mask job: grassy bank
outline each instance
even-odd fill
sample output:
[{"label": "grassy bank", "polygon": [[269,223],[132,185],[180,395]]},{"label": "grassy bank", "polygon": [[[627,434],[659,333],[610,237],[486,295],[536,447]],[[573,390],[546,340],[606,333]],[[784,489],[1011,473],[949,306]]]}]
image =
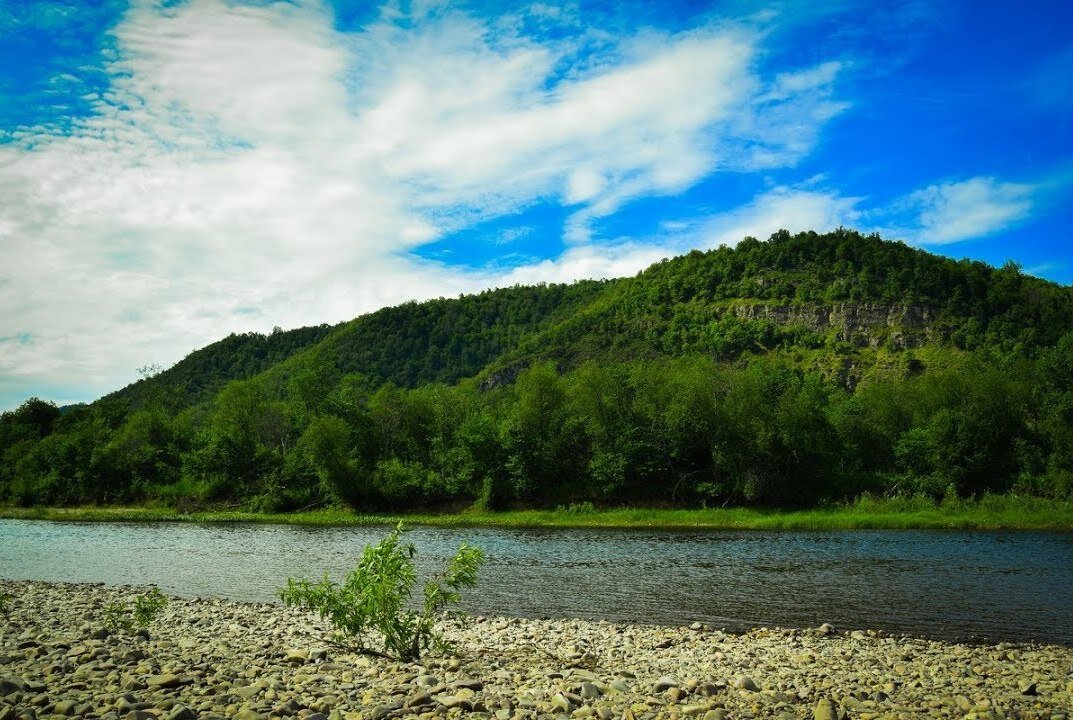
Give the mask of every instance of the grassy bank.
[{"label": "grassy bank", "polygon": [[1073,502],[1014,496],[990,496],[981,500],[935,503],[923,498],[862,499],[850,504],[807,510],[739,508],[682,510],[631,508],[596,510],[587,509],[527,510],[487,513],[378,515],[357,513],[346,509],[328,509],[289,513],[261,513],[219,509],[185,514],[171,509],[146,507],[0,508],[0,517],[63,521],[251,523],[272,523],[317,526],[338,526],[387,524],[401,520],[410,525],[477,527],[556,527],[775,530],[933,529],[1003,529],[1073,531]]}]

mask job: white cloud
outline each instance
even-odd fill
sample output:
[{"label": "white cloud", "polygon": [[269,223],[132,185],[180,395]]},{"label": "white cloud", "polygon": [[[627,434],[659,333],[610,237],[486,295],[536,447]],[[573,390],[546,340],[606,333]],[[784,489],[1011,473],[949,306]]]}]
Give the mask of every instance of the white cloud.
[{"label": "white cloud", "polygon": [[569,204],[576,204],[592,199],[602,191],[606,185],[605,177],[598,172],[587,168],[580,168],[569,173],[567,180],[567,187],[564,200]]},{"label": "white cloud", "polygon": [[765,239],[778,230],[785,229],[792,233],[812,230],[820,233],[855,225],[862,214],[857,210],[858,198],[846,198],[829,191],[781,187],[771,190],[745,206],[709,219],[697,230],[695,240],[690,239],[689,246],[714,247],[721,245],[733,245],[744,237],[749,236]]},{"label": "white cloud", "polygon": [[493,284],[499,286],[545,282],[567,283],[582,279],[601,279],[628,276],[666,257],[670,254],[665,246],[631,241],[600,247],[589,245],[570,248],[553,260],[546,260],[512,269],[506,275],[488,279]]},{"label": "white cloud", "polygon": [[1059,261],[1048,261],[1041,263],[1029,267],[1023,268],[1023,272],[1028,275],[1039,277],[1044,277],[1049,273],[1067,268],[1066,263]]},{"label": "white cloud", "polygon": [[914,192],[895,204],[893,209],[914,214],[915,218],[908,229],[893,233],[907,235],[918,244],[943,244],[984,237],[1006,229],[1027,218],[1032,211],[1036,186],[1031,184],[1000,182],[991,177],[977,177],[966,180],[932,185]]},{"label": "white cloud", "polygon": [[[553,41],[519,35],[508,21],[482,20],[446,9],[397,21],[391,11],[354,34],[335,31],[329,11],[317,3],[260,3],[250,6],[203,0],[167,7],[136,1],[113,32],[115,50],[106,64],[111,86],[90,99],[96,112],[62,133],[53,126],[25,129],[0,148],[0,338],[33,331],[31,343],[5,344],[0,360],[0,378],[32,388],[78,380],[87,399],[132,380],[136,366],[171,361],[256,319],[264,328],[341,321],[384,305],[501,284],[629,273],[681,246],[669,238],[596,244],[591,224],[639,196],[677,193],[713,172],[792,166],[811,149],[823,122],[845,107],[831,98],[839,67],[830,63],[766,79],[753,64],[760,38],[744,27],[712,26],[674,35],[650,32],[592,43],[581,35]],[[477,221],[540,203],[567,203],[574,211],[565,232],[574,245],[558,259],[504,272],[468,271],[416,260],[405,251]],[[781,190],[712,226],[710,237],[766,232],[786,217],[825,218],[832,200]]]},{"label": "white cloud", "polygon": [[824,232],[855,223],[860,217],[857,198],[844,198],[833,192],[798,188],[779,187],[772,189],[745,206],[706,217],[666,221],[659,235],[645,239],[631,239],[600,246],[585,245],[568,248],[560,257],[512,270],[500,283],[569,282],[584,278],[611,278],[631,275],[660,260],[695,249],[710,249],[722,246],[733,246],[747,235],[763,239],[784,228],[792,233],[810,230]]}]

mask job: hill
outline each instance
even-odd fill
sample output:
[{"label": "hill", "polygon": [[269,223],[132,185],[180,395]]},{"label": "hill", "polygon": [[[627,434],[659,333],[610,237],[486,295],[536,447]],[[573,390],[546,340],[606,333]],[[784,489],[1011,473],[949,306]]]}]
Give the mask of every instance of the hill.
[{"label": "hill", "polygon": [[156,501],[179,505],[236,502],[268,510],[340,502],[362,507],[553,505],[566,502],[669,504],[812,504],[866,492],[970,495],[1011,490],[1062,496],[1073,486],[1073,289],[1026,276],[1016,267],[953,260],[843,229],[826,235],[778,233],[764,243],[748,237],[736,246],[664,260],[633,277],[601,282],[516,287],[383,309],[337,326],[231,336],[189,355],[172,368],[63,415],[36,399],[0,419],[0,498],[21,503]]},{"label": "hill", "polygon": [[324,325],[287,331],[277,330],[268,335],[257,333],[232,334],[223,339],[192,353],[168,369],[145,378],[105,396],[102,403],[118,403],[128,407],[139,407],[149,401],[150,397],[165,390],[178,391],[176,401],[183,405],[194,404],[211,399],[227,382],[248,378],[263,372],[303,349],[318,343],[335,328]]},{"label": "hill", "polygon": [[1013,265],[998,270],[979,262],[954,260],[849,231],[791,236],[783,230],[764,243],[749,237],[735,247],[699,252],[661,262],[635,277],[612,283],[600,299],[570,319],[527,338],[498,364],[504,367],[519,359],[523,366],[534,358],[555,358],[570,364],[611,355],[619,359],[702,353],[730,360],[745,351],[769,351],[781,347],[827,348],[843,355],[855,355],[850,348],[902,350],[929,345],[971,350],[986,346],[1005,350],[1053,345],[1073,324],[1073,291],[1024,275]]}]

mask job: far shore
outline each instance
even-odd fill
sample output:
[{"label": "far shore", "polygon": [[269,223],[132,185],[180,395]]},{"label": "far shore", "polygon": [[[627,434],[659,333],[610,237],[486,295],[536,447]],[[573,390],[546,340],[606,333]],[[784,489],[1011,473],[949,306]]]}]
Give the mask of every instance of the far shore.
[{"label": "far shore", "polygon": [[593,509],[587,506],[542,510],[514,510],[498,512],[414,513],[366,513],[345,508],[331,508],[291,512],[268,513],[226,508],[186,512],[164,507],[124,506],[35,507],[0,507],[0,518],[85,522],[146,522],[257,523],[322,526],[388,525],[397,523],[451,527],[659,529],[795,531],[852,530],[980,530],[1073,531],[1073,501],[1019,496],[992,496],[979,500],[935,503],[919,498],[863,499],[854,503],[814,509],[711,508],[705,509],[660,509],[638,508]]}]

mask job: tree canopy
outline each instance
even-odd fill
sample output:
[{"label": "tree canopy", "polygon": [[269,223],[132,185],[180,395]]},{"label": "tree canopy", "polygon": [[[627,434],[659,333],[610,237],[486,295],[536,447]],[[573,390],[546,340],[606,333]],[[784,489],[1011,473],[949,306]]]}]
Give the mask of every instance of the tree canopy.
[{"label": "tree canopy", "polygon": [[35,504],[162,502],[178,506],[241,503],[255,509],[287,510],[337,502],[372,509],[539,506],[574,503],[679,505],[732,504],[810,505],[867,493],[971,494],[1021,492],[1065,498],[1073,489],[1073,289],[1026,276],[1016,267],[957,261],[847,230],[824,234],[785,234],[663,261],[629,279],[509,288],[387,308],[336,326],[228,336],[165,370],[92,403],[62,410],[36,397],[0,417],[0,502]]}]

